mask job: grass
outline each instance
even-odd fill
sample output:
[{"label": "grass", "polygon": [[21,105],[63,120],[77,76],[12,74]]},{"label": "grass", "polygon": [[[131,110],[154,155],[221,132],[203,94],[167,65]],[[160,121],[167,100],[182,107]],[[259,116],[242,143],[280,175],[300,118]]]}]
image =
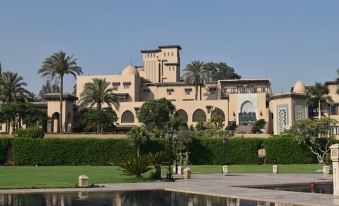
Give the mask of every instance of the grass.
[{"label": "grass", "polygon": [[[98,184],[103,183],[120,183],[137,182],[138,180],[133,177],[124,175],[122,173],[116,166],[41,166],[37,167],[27,166],[0,166],[0,189],[9,188],[51,188],[74,187],[77,182],[78,175],[87,175],[90,179],[90,183]],[[228,170],[232,173],[272,173],[272,165],[231,165]],[[322,168],[322,165],[314,164],[310,164],[308,165],[279,165],[280,172],[284,173],[314,173],[314,171]],[[221,165],[193,165],[191,168],[193,173],[221,173]]]}]

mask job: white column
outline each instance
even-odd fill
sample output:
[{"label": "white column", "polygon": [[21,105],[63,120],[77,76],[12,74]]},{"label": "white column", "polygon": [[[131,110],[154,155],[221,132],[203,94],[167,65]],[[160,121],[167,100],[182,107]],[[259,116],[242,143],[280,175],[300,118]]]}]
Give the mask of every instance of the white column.
[{"label": "white column", "polygon": [[338,185],[339,181],[339,144],[335,144],[331,146],[330,145],[331,153],[331,158],[333,166],[333,195],[335,196],[339,196],[339,189]]}]

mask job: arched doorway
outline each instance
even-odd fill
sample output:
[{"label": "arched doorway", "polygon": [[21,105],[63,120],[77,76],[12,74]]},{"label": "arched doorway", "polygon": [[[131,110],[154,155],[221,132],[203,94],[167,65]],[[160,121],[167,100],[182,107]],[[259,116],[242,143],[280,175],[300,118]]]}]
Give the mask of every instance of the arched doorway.
[{"label": "arched doorway", "polygon": [[188,117],[187,112],[182,109],[180,109],[174,114],[177,116],[182,118],[183,120],[183,121],[187,123],[188,121]]},{"label": "arched doorway", "polygon": [[201,109],[197,109],[193,114],[193,122],[206,122],[206,113]]},{"label": "arched doorway", "polygon": [[242,105],[241,108],[241,112],[239,114],[239,125],[253,125],[256,121],[256,111],[253,103],[249,101],[245,101]]},{"label": "arched doorway", "polygon": [[124,112],[121,117],[121,123],[134,123],[135,119],[134,121],[134,114],[130,111],[128,110]]},{"label": "arched doorway", "polygon": [[52,131],[52,133],[59,133],[59,127],[60,129],[59,122],[60,124],[59,117],[60,117],[59,113],[55,112],[52,116],[52,122],[51,120],[52,127],[51,125]]}]

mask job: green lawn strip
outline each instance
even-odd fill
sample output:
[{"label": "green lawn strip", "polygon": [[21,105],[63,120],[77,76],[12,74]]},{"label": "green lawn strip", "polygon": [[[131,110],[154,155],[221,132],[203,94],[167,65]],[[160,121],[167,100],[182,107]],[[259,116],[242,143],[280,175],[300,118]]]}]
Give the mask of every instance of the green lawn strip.
[{"label": "green lawn strip", "polygon": [[0,167],[0,188],[30,188],[65,187],[74,187],[77,182],[78,176],[83,175],[87,175],[90,179],[90,183],[100,184],[101,183],[117,183],[138,182],[135,178],[121,174],[123,173],[117,167],[113,166],[47,166],[35,167],[17,166],[12,167]]},{"label": "green lawn strip", "polygon": [[[293,164],[289,165],[278,165],[279,167],[279,172],[282,173],[313,173],[317,170],[322,169],[323,165],[319,164]],[[232,173],[272,173],[272,165],[229,165],[229,172]],[[221,173],[222,169],[222,165],[192,165],[191,168],[192,169],[192,173],[200,174],[215,173]]]},{"label": "green lawn strip", "polygon": [[[0,166],[0,189],[11,188],[53,188],[74,187],[80,175],[87,175],[90,179],[90,183],[98,184],[103,183],[122,183],[139,182],[134,177],[123,175],[121,170],[116,166],[41,166],[37,167],[29,166]],[[230,165],[229,168],[230,173],[272,173],[272,165]],[[279,171],[282,173],[313,173],[317,170],[322,168],[322,165],[316,164],[306,164],[304,165],[279,165]],[[193,174],[221,173],[221,165],[195,165],[191,166]],[[163,176],[167,173],[164,167]],[[150,173],[143,175],[148,177]]]}]

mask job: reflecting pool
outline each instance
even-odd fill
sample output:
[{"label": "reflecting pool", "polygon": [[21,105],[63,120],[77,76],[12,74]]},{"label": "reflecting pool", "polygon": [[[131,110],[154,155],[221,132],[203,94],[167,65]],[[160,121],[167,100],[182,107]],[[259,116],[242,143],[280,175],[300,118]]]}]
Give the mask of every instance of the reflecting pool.
[{"label": "reflecting pool", "polygon": [[247,187],[250,188],[262,189],[277,190],[287,191],[300,192],[314,193],[329,194],[333,194],[333,182],[323,182],[321,183],[315,183],[301,184],[297,184],[279,185],[263,186],[259,186]]},{"label": "reflecting pool", "polygon": [[[43,193],[21,194],[5,194],[0,195],[0,205],[17,206],[31,205],[38,206],[105,206],[274,206],[278,204],[265,202],[261,202],[249,200],[245,200],[230,198],[216,197],[212,196],[198,195],[165,191],[139,191],[117,192],[80,192],[58,193]],[[283,204],[279,204],[279,206],[286,206]]]}]

